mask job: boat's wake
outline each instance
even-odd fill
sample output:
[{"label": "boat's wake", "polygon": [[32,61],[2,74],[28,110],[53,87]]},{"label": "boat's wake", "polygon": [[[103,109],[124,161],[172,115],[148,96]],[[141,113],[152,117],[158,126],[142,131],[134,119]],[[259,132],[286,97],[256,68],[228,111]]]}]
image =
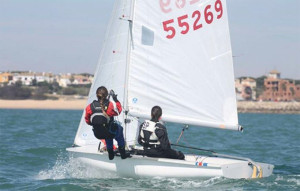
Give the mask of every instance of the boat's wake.
[{"label": "boat's wake", "polygon": [[40,180],[53,179],[51,180],[64,179],[74,179],[72,178],[80,179],[101,178],[114,178],[118,177],[115,174],[103,171],[99,172],[99,169],[96,169],[83,163],[79,160],[75,158],[72,157],[72,155],[64,156],[64,154],[59,154],[55,163],[54,166],[49,168],[45,170],[41,170],[36,177],[36,179]]}]

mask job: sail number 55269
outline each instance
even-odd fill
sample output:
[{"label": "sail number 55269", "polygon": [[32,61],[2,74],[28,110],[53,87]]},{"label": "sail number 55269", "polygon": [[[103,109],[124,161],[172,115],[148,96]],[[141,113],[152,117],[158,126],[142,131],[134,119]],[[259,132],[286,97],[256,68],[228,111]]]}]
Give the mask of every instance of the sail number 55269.
[{"label": "sail number 55269", "polygon": [[[174,19],[172,19],[162,22],[164,31],[168,32],[168,35],[166,35],[166,38],[171,39],[176,35],[176,30],[172,25],[173,22],[174,24]],[[182,34],[186,34],[190,31],[190,27],[189,23],[185,20],[189,17],[186,13],[185,15],[179,16],[177,19],[178,26],[183,29],[179,32]],[[197,10],[193,12],[191,16],[194,20],[193,25],[193,27],[192,27],[194,31],[199,29],[203,27],[203,26],[200,20],[201,20],[201,11]],[[204,19],[207,24],[211,24],[212,23],[214,19],[214,15],[212,11],[212,7],[211,5],[207,5],[204,10]],[[214,3],[214,8],[217,14],[217,19],[221,18],[223,14],[223,9],[221,0],[216,0],[215,5]]]}]

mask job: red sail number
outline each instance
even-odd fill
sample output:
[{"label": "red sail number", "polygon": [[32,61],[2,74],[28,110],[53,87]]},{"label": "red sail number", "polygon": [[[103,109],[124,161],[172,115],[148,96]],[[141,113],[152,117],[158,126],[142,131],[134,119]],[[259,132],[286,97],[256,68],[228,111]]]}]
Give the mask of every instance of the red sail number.
[{"label": "red sail number", "polygon": [[160,0],[160,4],[161,10],[165,13],[169,13],[171,11],[173,10],[168,6],[170,6],[171,0],[166,0],[166,3],[164,0]]},{"label": "red sail number", "polygon": [[181,31],[182,34],[186,34],[189,30],[189,24],[186,22],[182,20],[189,18],[188,17],[188,15],[184,15],[180,17],[178,17],[178,25],[181,27],[186,27],[184,28],[186,29]]},{"label": "red sail number", "polygon": [[174,22],[174,20],[172,19],[170,20],[164,21],[163,23],[163,27],[166,32],[172,31],[170,32],[172,33],[167,35],[166,37],[169,39],[171,39],[175,36],[176,32],[175,28],[172,26],[166,26]]},{"label": "red sail number", "polygon": [[193,12],[192,17],[192,18],[196,17],[193,27],[194,30],[198,30],[198,29],[202,28],[202,24],[198,24],[199,21],[201,17],[201,15],[200,11],[197,10]]},{"label": "red sail number", "polygon": [[[212,9],[212,5],[207,5],[204,10],[204,19],[207,24],[211,24],[214,20],[214,13],[217,19],[221,18],[223,14],[223,10],[222,1],[220,0],[216,0],[214,6],[213,6],[215,10],[212,13],[211,7]],[[166,38],[170,39],[174,38],[176,34],[176,30],[172,24],[174,23],[174,19],[170,19],[170,20],[165,21],[161,24],[163,24],[163,29],[169,34],[165,36],[167,37]],[[190,27],[188,21],[188,17],[189,17],[187,14],[180,16],[177,19],[178,22],[178,26],[183,29],[179,32],[182,34],[187,34],[189,31]],[[201,13],[199,10],[195,10],[192,14],[192,18],[194,19],[193,28],[194,31],[199,29],[203,27],[203,25],[201,22]],[[171,1],[169,0],[166,1],[160,0],[162,9],[164,8],[165,11],[171,11],[171,8],[167,9],[164,7],[169,6]],[[181,2],[184,7],[186,1],[184,0],[177,0],[177,2]],[[198,0],[194,0],[190,1],[191,4],[194,3],[198,2]]]},{"label": "red sail number", "polygon": [[209,5],[205,8],[204,13],[205,20],[207,24],[211,24],[213,21],[213,13],[210,11],[211,5]]},{"label": "red sail number", "polygon": [[221,0],[217,0],[215,3],[215,9],[217,13],[218,11],[219,15],[218,14],[217,19],[220,19],[222,17],[223,13],[223,9]]}]

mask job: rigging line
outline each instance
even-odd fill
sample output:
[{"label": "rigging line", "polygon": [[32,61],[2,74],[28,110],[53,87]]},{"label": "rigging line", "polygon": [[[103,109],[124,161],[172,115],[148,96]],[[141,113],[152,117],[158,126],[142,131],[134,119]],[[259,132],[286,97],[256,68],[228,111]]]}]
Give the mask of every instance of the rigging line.
[{"label": "rigging line", "polygon": [[[189,152],[193,153],[195,152],[191,151],[196,149],[192,149],[196,147],[192,147],[190,143],[187,141],[186,142],[185,138],[183,134],[183,141],[184,139],[183,144],[184,142],[187,146],[186,147],[188,148]],[[216,156],[217,153],[211,150],[207,150],[207,152],[212,151],[212,154],[213,152]],[[204,150],[203,148],[202,150]]]},{"label": "rigging line", "polygon": [[216,154],[217,154],[215,151],[203,149],[194,147],[187,146],[175,144],[170,144],[173,146],[175,146],[185,148],[196,150],[204,151],[209,152]]},{"label": "rigging line", "polygon": [[184,130],[182,130],[181,133],[176,142],[177,145],[180,140],[184,132]]},{"label": "rigging line", "polygon": [[[181,134],[183,138],[183,141],[182,142],[189,146],[192,145],[186,141],[185,137],[183,132],[182,132],[176,143],[177,145],[179,141],[181,138]],[[194,153],[190,148],[189,151],[189,152]]]},{"label": "rigging line", "polygon": [[182,129],[181,133],[178,139],[177,140],[176,144],[178,144],[178,143],[181,138],[183,134],[185,129],[188,129],[188,125],[185,125]]},{"label": "rigging line", "polygon": [[[191,144],[186,140],[184,134],[183,137],[182,143],[183,143],[188,146],[191,146]],[[192,150],[194,149],[188,149],[188,151],[194,154],[196,153]]]}]

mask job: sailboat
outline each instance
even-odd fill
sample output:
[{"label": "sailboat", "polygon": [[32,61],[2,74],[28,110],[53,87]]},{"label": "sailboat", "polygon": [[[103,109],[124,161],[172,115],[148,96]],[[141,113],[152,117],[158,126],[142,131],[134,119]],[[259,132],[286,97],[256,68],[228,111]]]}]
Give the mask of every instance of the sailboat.
[{"label": "sailboat", "polygon": [[[238,123],[236,99],[234,84],[233,62],[227,13],[226,0],[115,0],[103,47],[88,98],[87,104],[96,99],[95,91],[100,86],[104,86],[115,91],[123,106],[123,112],[115,119],[123,126],[128,151],[140,148],[137,144],[137,135],[141,119],[149,119],[152,106],[159,105],[163,110],[162,121],[174,123],[195,128],[201,127],[218,128],[226,130],[242,131],[242,127]],[[119,157],[109,161],[107,152],[99,150],[99,141],[94,137],[91,126],[85,123],[83,112],[73,147],[67,148],[70,153],[81,161],[100,169],[116,173],[117,175],[129,177],[204,177],[221,176],[229,178],[256,178],[271,176],[274,166],[270,164],[256,162],[247,158],[211,153],[207,155],[185,154],[185,160],[181,160],[162,158],[154,158],[133,154],[124,161]]]}]

